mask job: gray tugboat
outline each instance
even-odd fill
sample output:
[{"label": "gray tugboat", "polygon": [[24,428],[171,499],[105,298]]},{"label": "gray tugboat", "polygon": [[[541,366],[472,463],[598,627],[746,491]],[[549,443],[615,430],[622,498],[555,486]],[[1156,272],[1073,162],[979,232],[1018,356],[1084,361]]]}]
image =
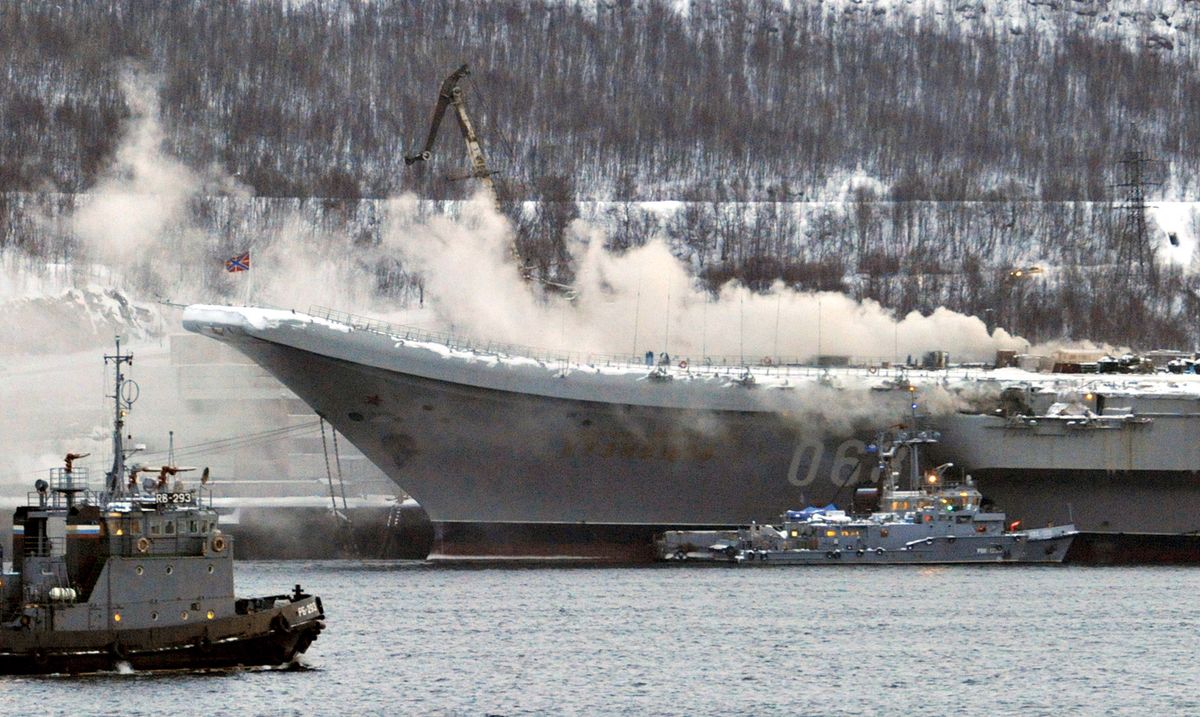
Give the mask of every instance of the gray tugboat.
[{"label": "gray tugboat", "polygon": [[125,380],[121,366],[132,363],[132,355],[121,353],[118,339],[116,355],[104,357],[116,367],[113,465],[101,490],[90,490],[86,469],[72,464],[84,455],[67,454],[65,466],[51,470],[49,481],[39,479],[27,504],[14,513],[12,572],[0,570],[0,674],[73,673],[114,670],[124,663],[137,670],[284,665],[306,650],[324,628],[321,598],[308,595],[297,585],[291,594],[239,599],[234,595],[232,538],[221,533],[205,475],[198,490],[188,490],[179,482],[169,485],[175,475],[189,469],[166,466],[139,480],[146,467],[125,465],[126,452],[122,441],[123,417],[136,398],[136,384]]},{"label": "gray tugboat", "polygon": [[[661,560],[698,559],[760,564],[944,564],[967,563],[1062,563],[1077,532],[1072,524],[1017,532],[1017,524],[1006,526],[1006,514],[982,510],[982,496],[968,476],[960,485],[949,479],[950,463],[925,472],[920,467],[921,448],[936,443],[939,437],[935,431],[881,433],[873,449],[879,456],[880,487],[857,490],[852,515],[833,506],[786,512],[780,526],[754,525],[734,531],[673,531],[662,534],[656,545]],[[908,490],[898,489],[906,458],[909,470]]]}]

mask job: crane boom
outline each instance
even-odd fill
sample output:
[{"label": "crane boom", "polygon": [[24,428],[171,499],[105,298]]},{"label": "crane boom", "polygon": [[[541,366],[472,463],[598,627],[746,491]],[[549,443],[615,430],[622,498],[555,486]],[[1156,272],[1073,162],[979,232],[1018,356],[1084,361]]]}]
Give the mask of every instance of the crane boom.
[{"label": "crane boom", "polygon": [[453,105],[462,135],[466,143],[472,166],[471,176],[479,179],[486,188],[497,208],[499,204],[495,185],[487,166],[478,138],[466,110],[464,94],[459,82],[470,74],[468,64],[463,64],[443,81],[439,90],[438,99],[433,111],[430,129],[423,148],[419,153],[404,157],[406,165],[429,160],[432,156],[432,150],[443,118],[448,108]]},{"label": "crane boom", "polygon": [[[500,211],[499,199],[491,171],[487,167],[479,141],[466,110],[464,94],[459,82],[470,74],[468,64],[464,63],[444,80],[439,89],[438,99],[433,111],[430,127],[423,149],[419,152],[404,158],[406,166],[430,160],[440,126],[449,107],[453,105],[462,135],[466,143],[472,166],[471,176],[479,179],[486,188],[497,211]],[[531,268],[526,265],[518,250],[515,235],[509,249],[522,278],[527,281],[535,280],[562,293],[573,301],[577,293],[573,287],[556,282],[534,277]]]}]

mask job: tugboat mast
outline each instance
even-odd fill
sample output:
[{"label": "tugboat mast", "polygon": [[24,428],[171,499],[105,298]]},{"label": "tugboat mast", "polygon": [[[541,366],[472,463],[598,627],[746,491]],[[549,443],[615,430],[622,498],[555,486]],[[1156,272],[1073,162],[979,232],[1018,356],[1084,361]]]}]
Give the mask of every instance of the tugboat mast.
[{"label": "tugboat mast", "polygon": [[115,366],[115,387],[114,394],[110,396],[114,401],[113,456],[113,466],[106,478],[106,488],[111,497],[123,493],[125,467],[122,431],[123,432],[125,409],[132,405],[133,400],[124,399],[122,394],[125,382],[125,378],[122,372],[122,364],[132,364],[133,354],[121,354],[119,335],[115,337],[116,347],[116,355],[104,355],[105,365],[111,361]]}]

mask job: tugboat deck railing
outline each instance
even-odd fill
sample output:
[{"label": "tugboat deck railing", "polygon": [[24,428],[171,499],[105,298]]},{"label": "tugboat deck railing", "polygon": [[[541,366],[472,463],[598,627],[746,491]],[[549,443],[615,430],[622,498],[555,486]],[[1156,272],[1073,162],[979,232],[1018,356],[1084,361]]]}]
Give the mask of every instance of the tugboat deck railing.
[{"label": "tugboat deck railing", "polygon": [[[42,510],[68,510],[68,493],[54,491],[50,491],[45,496],[35,491],[28,491],[26,495],[26,505]],[[74,505],[93,504],[98,504],[97,500],[98,494],[92,490],[82,489],[73,495]]]},{"label": "tugboat deck railing", "polygon": [[70,472],[62,467],[50,468],[50,486],[52,490],[85,490],[89,488],[90,473],[86,466],[75,466]]},{"label": "tugboat deck railing", "polygon": [[38,536],[28,536],[23,539],[23,546],[22,553],[24,557],[46,557],[63,554],[65,544],[64,539],[60,537]]}]

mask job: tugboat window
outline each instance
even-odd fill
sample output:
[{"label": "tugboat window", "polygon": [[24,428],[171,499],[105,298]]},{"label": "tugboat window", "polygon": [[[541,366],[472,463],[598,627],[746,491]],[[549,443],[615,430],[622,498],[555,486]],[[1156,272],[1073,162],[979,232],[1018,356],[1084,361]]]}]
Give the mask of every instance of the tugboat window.
[{"label": "tugboat window", "polygon": [[158,535],[160,532],[160,525],[157,523],[152,523],[150,526],[150,533],[153,535]]},{"label": "tugboat window", "polygon": [[175,526],[173,521],[167,521],[166,523],[165,530],[166,534],[175,534]]}]

